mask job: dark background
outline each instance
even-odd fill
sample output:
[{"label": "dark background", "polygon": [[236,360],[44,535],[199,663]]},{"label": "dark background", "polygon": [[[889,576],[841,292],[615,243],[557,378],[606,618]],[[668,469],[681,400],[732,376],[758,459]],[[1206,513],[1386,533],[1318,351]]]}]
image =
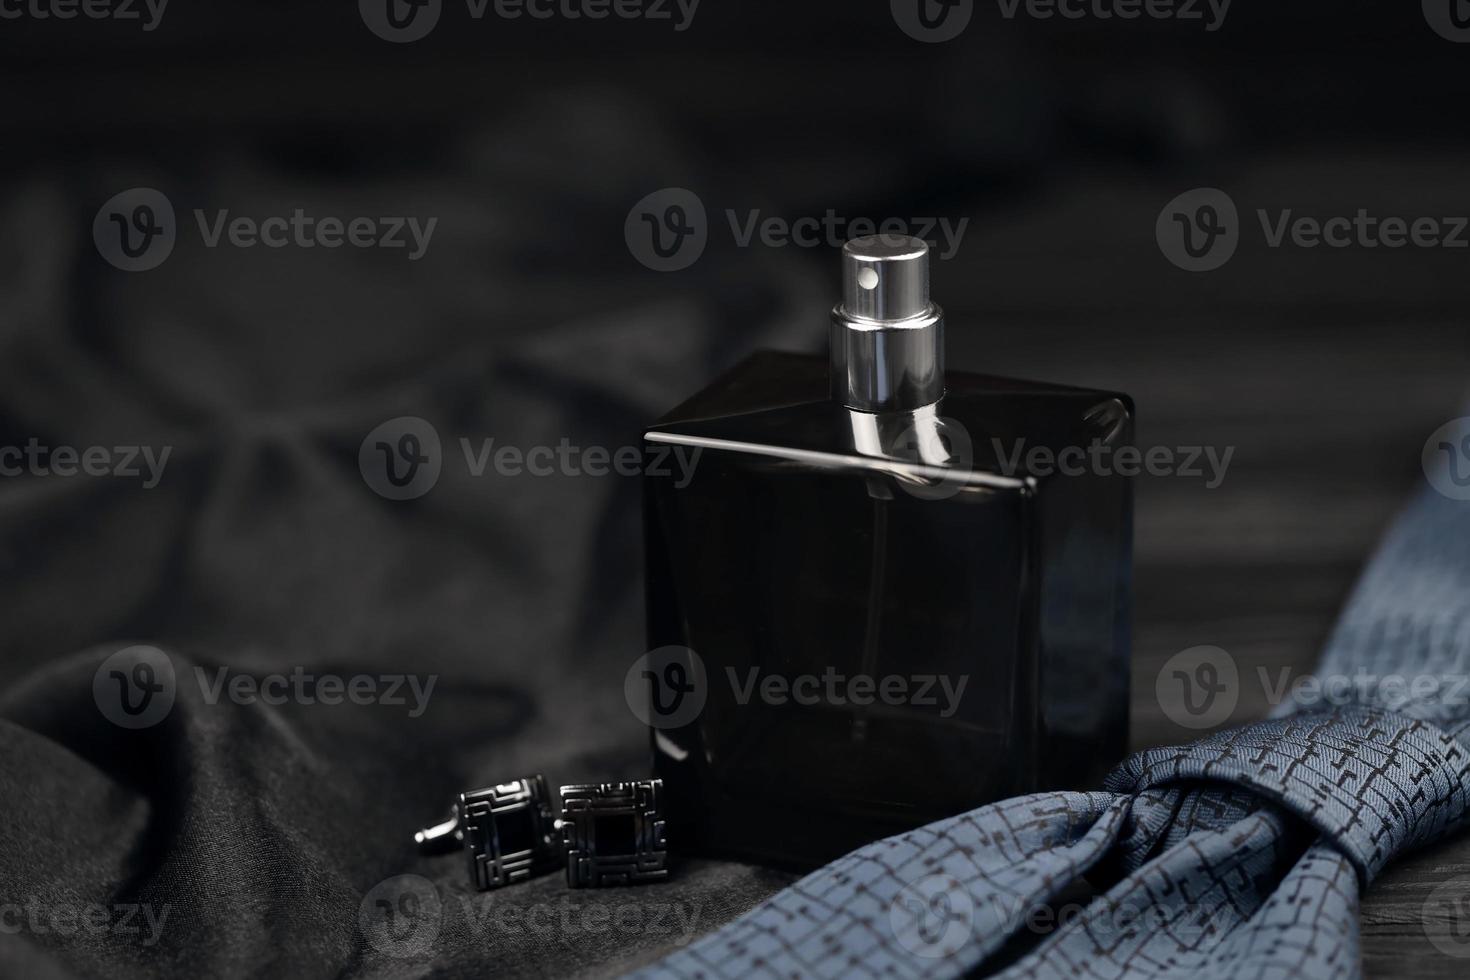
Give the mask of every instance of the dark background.
[{"label": "dark background", "polygon": [[[1308,668],[1377,535],[1421,479],[1420,448],[1467,396],[1466,250],[1266,247],[1254,210],[1439,217],[1468,214],[1470,47],[1435,35],[1417,4],[1235,1],[1220,31],[1196,22],[1006,19],[984,2],[959,40],[923,45],[899,30],[885,2],[761,3],[703,0],[687,32],[666,21],[473,20],[452,1],[427,39],[395,46],[368,32],[353,3],[171,3],[155,32],[135,22],[0,20],[0,445],[170,445],[174,454],[157,489],[114,478],[0,478],[0,591],[4,676],[0,716],[1,900],[67,906],[145,901],[174,908],[156,947],[122,936],[0,935],[0,969],[60,975],[614,974],[671,946],[652,930],[477,935],[462,910],[476,907],[458,860],[417,858],[408,839],[460,790],[540,770],[554,783],[645,775],[644,735],[621,698],[623,673],[642,649],[636,480],[471,477],[456,443],[635,445],[640,427],[760,345],[819,351],[837,284],[833,249],[736,245],[723,215],[970,218],[958,255],[934,267],[935,296],[948,311],[952,367],[1127,391],[1138,401],[1140,445],[1236,447],[1226,482],[1145,478],[1138,487],[1135,745],[1184,739],[1153,692],[1159,663],[1200,643],[1225,647],[1243,666]],[[101,719],[90,686],[102,658],[131,642],[159,645],[177,668],[438,673],[434,700],[420,719],[392,707],[205,705],[185,682],[166,722],[136,733]],[[264,217],[302,208],[315,215],[438,217],[428,254],[416,263],[399,251],[203,248],[191,209]],[[1419,908],[1432,885],[1470,870],[1463,842],[1402,864],[1364,902],[1365,959],[1370,976],[1459,975],[1425,938]],[[1219,271],[1189,274],[1164,259],[1153,230],[1166,201],[1202,185],[1229,192],[1246,223],[1237,255]],[[163,190],[178,211],[180,243],[158,269],[125,274],[100,258],[90,230],[102,202],[137,185]],[[444,441],[444,476],[426,497],[394,503],[372,493],[356,466],[364,435],[404,414],[428,419]],[[427,876],[447,899],[441,934],[426,956],[394,960],[365,942],[356,920],[362,895],[400,872]],[[630,254],[623,225],[636,201],[667,186],[692,189],[709,209],[710,247],[690,269],[658,274]],[[709,929],[788,879],[756,868],[698,863],[656,894],[572,893],[573,905],[685,902]],[[494,902],[559,904],[567,895],[555,877],[494,896]],[[1265,691],[1245,683],[1236,721],[1266,713]]]}]

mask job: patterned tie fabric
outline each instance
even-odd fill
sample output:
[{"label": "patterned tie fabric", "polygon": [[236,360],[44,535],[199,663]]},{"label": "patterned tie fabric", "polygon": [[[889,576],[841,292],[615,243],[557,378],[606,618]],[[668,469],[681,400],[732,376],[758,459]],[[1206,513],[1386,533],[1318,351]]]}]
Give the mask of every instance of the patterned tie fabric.
[{"label": "patterned tie fabric", "polygon": [[1207,980],[1309,979],[1359,976],[1358,895],[1393,858],[1459,830],[1470,820],[1470,707],[1464,685],[1470,670],[1470,505],[1427,491],[1402,515],[1364,575],[1324,653],[1317,677],[1338,695],[1329,708],[1291,708],[1269,721],[1213,735],[1189,746],[1148,750],[1131,757],[1107,779],[1104,793],[1053,792],[1012,799],[863,847],[797,882],[746,915],[637,974],[647,978],[952,977],[973,973],[1011,978],[1141,978],[1187,976]]}]

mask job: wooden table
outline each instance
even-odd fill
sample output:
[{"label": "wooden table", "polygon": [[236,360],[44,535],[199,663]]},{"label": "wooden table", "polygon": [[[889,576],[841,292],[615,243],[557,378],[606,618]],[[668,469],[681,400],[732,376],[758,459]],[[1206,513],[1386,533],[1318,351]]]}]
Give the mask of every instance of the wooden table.
[{"label": "wooden table", "polygon": [[[1232,721],[1249,722],[1271,710],[1255,668],[1308,672],[1374,543],[1403,502],[1424,483],[1419,454],[1431,432],[1470,402],[1470,332],[1462,318],[1470,292],[1466,253],[1272,250],[1257,230],[1223,270],[1191,276],[1165,263],[1152,240],[1152,217],[1172,193],[1167,185],[1107,176],[1045,205],[1022,209],[976,233],[959,259],[938,268],[934,281],[950,312],[952,359],[963,368],[1122,389],[1138,401],[1140,445],[1235,447],[1232,467],[1218,489],[1184,477],[1143,478],[1138,489],[1133,743],[1138,748],[1189,740],[1199,736],[1170,722],[1154,690],[1163,661],[1181,649],[1208,644],[1227,649],[1241,667],[1241,698]],[[1360,205],[1402,215],[1470,213],[1461,163],[1342,162],[1325,156],[1234,173],[1229,186],[1243,214],[1255,201],[1317,214],[1352,213]],[[1392,865],[1362,900],[1363,952],[1368,977],[1466,977],[1470,961],[1447,956],[1428,941],[1429,931],[1470,930],[1470,919],[1425,921],[1424,904],[1436,884],[1470,876],[1469,834]]]}]

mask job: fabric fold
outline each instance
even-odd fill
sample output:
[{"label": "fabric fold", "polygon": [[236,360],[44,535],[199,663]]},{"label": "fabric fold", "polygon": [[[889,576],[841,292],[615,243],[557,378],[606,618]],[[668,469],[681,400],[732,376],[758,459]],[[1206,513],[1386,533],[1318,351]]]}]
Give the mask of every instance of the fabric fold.
[{"label": "fabric fold", "polygon": [[[1425,491],[1403,514],[1364,575],[1318,668],[1319,678],[1342,679],[1343,703],[1304,707],[1299,688],[1281,717],[1213,734],[1189,745],[1144,750],[1127,759],[1105,780],[1105,793],[1049,793],[999,803],[861,848],[800,881],[728,926],[635,975],[642,977],[736,978],[748,976],[955,977],[978,971],[1008,978],[1129,980],[1186,975],[1204,980],[1312,979],[1359,976],[1358,895],[1392,859],[1462,829],[1470,817],[1470,699],[1456,696],[1470,673],[1470,530],[1470,506]],[[1061,919],[1054,904],[1075,893],[1077,914]]]}]

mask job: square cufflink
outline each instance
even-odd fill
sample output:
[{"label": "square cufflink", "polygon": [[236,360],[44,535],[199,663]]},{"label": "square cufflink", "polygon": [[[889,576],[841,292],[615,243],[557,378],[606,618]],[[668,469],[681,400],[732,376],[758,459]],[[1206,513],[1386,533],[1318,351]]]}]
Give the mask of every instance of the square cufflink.
[{"label": "square cufflink", "polygon": [[662,809],[662,780],[562,786],[561,791],[563,810],[561,821],[568,885],[573,888],[636,884],[664,879],[668,875],[665,824]]},{"label": "square cufflink", "polygon": [[461,794],[458,807],[470,874],[478,889],[489,890],[517,882],[554,868],[560,856],[560,841],[544,776],[538,776]]},{"label": "square cufflink", "polygon": [[461,794],[452,819],[414,835],[423,853],[442,853],[464,845],[470,877],[479,890],[495,890],[553,869],[560,861],[561,841],[544,777],[539,775]]}]

